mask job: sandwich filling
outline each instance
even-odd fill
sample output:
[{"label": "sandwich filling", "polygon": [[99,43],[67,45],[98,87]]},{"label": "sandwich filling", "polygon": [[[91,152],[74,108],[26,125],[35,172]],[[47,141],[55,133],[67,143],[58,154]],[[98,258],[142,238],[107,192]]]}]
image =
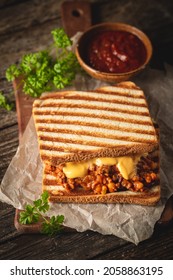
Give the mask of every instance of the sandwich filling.
[{"label": "sandwich filling", "polygon": [[[149,190],[150,188],[159,184],[159,179],[158,172],[159,168],[158,153],[155,151],[146,155],[126,156],[122,157],[110,158],[95,158],[85,162],[70,162],[62,164],[56,166],[46,165],[45,171],[47,175],[53,174],[57,180],[54,183],[57,187],[52,190],[54,194],[61,195],[67,194],[72,195],[77,193],[77,192],[89,194],[100,194],[105,195],[106,193],[110,193],[129,190],[135,192],[143,192]],[[49,181],[48,177],[46,176],[43,183],[46,185],[53,185],[53,182]]]}]

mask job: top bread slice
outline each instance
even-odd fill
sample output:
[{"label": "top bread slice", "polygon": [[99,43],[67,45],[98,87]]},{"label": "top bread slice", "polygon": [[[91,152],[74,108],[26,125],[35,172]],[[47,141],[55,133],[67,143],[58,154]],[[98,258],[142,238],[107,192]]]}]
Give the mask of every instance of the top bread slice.
[{"label": "top bread slice", "polygon": [[142,154],[152,151],[158,147],[158,142],[156,132],[152,122],[146,100],[143,91],[133,83],[128,81],[120,83],[114,86],[105,86],[93,91],[70,91],[46,93],[39,99],[35,100],[33,106],[33,114],[39,141],[40,151],[41,158],[45,164],[57,165],[63,163],[71,161],[75,162],[80,161],[86,161],[92,158],[105,157],[114,157],[132,154]]}]

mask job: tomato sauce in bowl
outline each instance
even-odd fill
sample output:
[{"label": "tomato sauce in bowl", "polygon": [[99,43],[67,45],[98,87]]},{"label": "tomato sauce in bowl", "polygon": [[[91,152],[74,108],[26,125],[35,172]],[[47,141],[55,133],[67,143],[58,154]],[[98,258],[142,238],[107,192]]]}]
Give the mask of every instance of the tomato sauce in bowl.
[{"label": "tomato sauce in bowl", "polygon": [[79,63],[82,67],[88,74],[94,78],[104,81],[113,83],[127,80],[141,71],[146,67],[150,60],[152,55],[152,45],[149,39],[146,34],[139,29],[133,26],[123,23],[101,23],[93,26],[82,34],[79,39],[76,46],[75,52]]},{"label": "tomato sauce in bowl", "polygon": [[89,43],[87,53],[87,60],[89,65],[95,69],[103,72],[112,73],[123,73],[131,71],[138,68],[145,62],[146,56],[146,49],[144,45],[140,39],[135,35],[131,33],[124,31],[117,31],[111,30],[113,31],[104,30],[106,31],[102,31],[95,35]]}]

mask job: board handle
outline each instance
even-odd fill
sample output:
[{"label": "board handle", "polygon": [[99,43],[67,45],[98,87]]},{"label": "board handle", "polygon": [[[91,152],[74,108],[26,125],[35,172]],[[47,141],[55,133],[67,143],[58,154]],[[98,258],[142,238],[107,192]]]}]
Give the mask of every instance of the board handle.
[{"label": "board handle", "polygon": [[62,3],[61,8],[62,23],[65,31],[70,37],[74,36],[78,31],[81,32],[85,31],[86,30],[90,27],[92,23],[91,20],[91,4],[88,2],[90,1],[66,1]]}]

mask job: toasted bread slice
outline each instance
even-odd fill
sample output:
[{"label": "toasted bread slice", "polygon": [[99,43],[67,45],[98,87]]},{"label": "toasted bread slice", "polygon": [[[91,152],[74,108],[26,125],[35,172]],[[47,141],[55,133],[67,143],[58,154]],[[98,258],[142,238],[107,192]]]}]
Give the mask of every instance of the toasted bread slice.
[{"label": "toasted bread slice", "polygon": [[65,162],[74,161],[84,161],[98,157],[112,157],[123,156],[128,154],[132,154],[149,152],[158,147],[158,143],[156,134],[149,112],[143,91],[137,87],[133,82],[124,82],[114,86],[106,86],[94,91],[87,92],[81,91],[69,91],[44,94],[41,98],[35,101],[33,107],[33,113],[39,140],[40,150],[41,157],[44,163],[55,165]]},{"label": "toasted bread slice", "polygon": [[79,203],[83,204],[92,203],[90,204],[99,203],[118,203],[135,204],[149,206],[156,205],[156,204],[160,199],[160,185],[152,187],[148,192],[139,192],[125,191],[110,193],[108,193],[104,195],[100,194],[101,195],[96,195],[91,194],[81,193],[78,192],[72,195],[73,194],[60,195],[55,193],[56,191],[51,190],[48,188],[44,188],[45,191],[46,189],[49,193],[51,202],[66,203]]}]

